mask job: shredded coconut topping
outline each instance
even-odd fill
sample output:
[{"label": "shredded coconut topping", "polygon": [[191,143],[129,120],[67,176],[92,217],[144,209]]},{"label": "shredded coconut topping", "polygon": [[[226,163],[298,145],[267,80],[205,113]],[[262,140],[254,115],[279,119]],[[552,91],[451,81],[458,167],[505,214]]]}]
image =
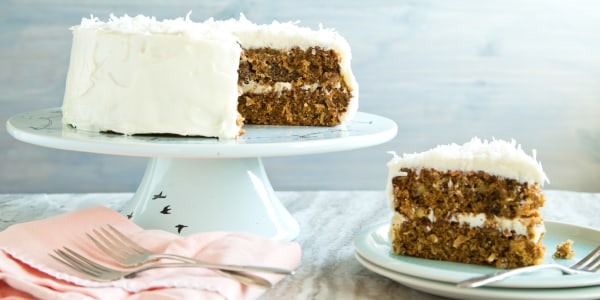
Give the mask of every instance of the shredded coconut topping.
[{"label": "shredded coconut topping", "polygon": [[211,40],[241,43],[247,49],[261,47],[268,47],[278,49],[290,49],[296,47],[303,49],[316,46],[325,49],[332,49],[340,54],[340,71],[345,82],[351,91],[352,100],[346,113],[342,115],[342,121],[352,120],[358,109],[359,86],[351,69],[351,49],[349,44],[335,29],[325,28],[320,24],[317,30],[299,26],[299,22],[280,22],[274,21],[270,24],[256,24],[247,19],[242,13],[238,19],[221,20],[217,21],[211,18],[203,22],[197,22],[191,21],[191,11],[185,18],[167,19],[159,21],[154,17],[139,15],[133,17],[126,15],[118,17],[111,14],[109,20],[104,22],[93,16],[89,18],[83,18],[80,25],[70,27],[74,32],[89,30],[93,30],[125,34],[153,34],[182,35],[195,40]]},{"label": "shredded coconut topping", "polygon": [[431,168],[442,171],[456,170],[463,171],[483,171],[498,176],[515,179],[520,182],[544,184],[550,182],[543,170],[541,163],[536,160],[536,151],[532,149],[532,155],[530,156],[524,152],[520,145],[516,144],[515,139],[510,142],[495,139],[491,141],[474,138],[463,145],[451,144],[438,146],[430,150],[420,153],[404,154],[400,157],[394,152],[390,153],[395,157],[387,164],[391,173],[402,176],[401,168],[421,169],[426,168]]}]

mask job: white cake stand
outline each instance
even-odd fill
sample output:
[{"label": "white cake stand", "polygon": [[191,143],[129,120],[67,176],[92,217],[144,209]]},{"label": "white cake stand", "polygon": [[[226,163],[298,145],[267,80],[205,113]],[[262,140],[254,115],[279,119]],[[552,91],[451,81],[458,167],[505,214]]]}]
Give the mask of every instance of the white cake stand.
[{"label": "white cake stand", "polygon": [[234,140],[221,140],[214,138],[147,136],[128,136],[84,131],[61,125],[62,112],[58,107],[20,114],[8,119],[7,131],[18,140],[36,145],[60,149],[104,154],[149,157],[149,162],[141,183],[128,207],[123,212],[137,224],[148,229],[161,229],[185,235],[203,231],[223,230],[248,232],[279,240],[292,240],[299,234],[299,225],[277,199],[261,161],[261,157],[301,155],[349,150],[372,146],[389,141],[396,135],[397,126],[393,121],[379,116],[359,112],[353,121],[334,127],[256,126],[246,126],[244,135]]}]

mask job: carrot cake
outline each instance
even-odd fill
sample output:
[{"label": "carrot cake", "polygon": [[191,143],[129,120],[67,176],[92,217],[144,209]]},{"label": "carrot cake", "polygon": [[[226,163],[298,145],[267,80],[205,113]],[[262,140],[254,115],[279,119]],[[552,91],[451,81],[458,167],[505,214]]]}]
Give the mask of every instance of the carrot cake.
[{"label": "carrot cake", "polygon": [[545,232],[543,219],[539,211],[545,200],[541,186],[548,181],[534,150],[529,157],[515,141],[508,142],[500,140],[485,141],[475,138],[462,145],[453,144],[440,146],[421,153],[397,155],[388,163],[389,175],[387,183],[388,196],[393,210],[390,233],[390,240],[394,254],[472,264],[491,265],[498,268],[513,268],[542,263],[546,248],[541,242]]},{"label": "carrot cake", "polygon": [[352,119],[358,108],[358,86],[350,68],[350,46],[342,36],[332,29],[309,29],[290,22],[257,25],[241,16],[239,20],[192,22],[189,17],[159,21],[152,17],[141,16],[125,17],[112,16],[106,23],[94,17],[82,19],[81,25],[72,27],[73,41],[62,109],[64,123],[83,130],[115,132],[125,134],[169,134],[212,137],[231,139],[243,133],[242,124],[333,126]]}]

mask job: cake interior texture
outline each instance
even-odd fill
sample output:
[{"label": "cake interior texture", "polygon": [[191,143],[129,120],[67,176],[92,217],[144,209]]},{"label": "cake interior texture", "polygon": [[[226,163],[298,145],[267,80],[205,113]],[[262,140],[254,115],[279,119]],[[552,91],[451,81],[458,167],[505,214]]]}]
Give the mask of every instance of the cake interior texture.
[{"label": "cake interior texture", "polygon": [[342,120],[342,116],[347,110],[351,96],[350,90],[342,78],[340,71],[340,56],[334,49],[326,50],[319,47],[310,47],[306,49],[296,47],[291,49],[282,49],[262,48],[244,49],[241,55],[239,73],[239,84],[243,93],[238,100],[238,110],[248,124],[277,125],[332,126],[340,124]]},{"label": "cake interior texture", "polygon": [[[397,254],[472,264],[492,265],[498,268],[512,268],[542,263],[546,247],[542,243],[542,236],[535,229],[544,222],[538,210],[545,203],[543,193],[537,185],[531,185],[481,172],[469,172],[451,171],[441,172],[431,169],[424,169],[419,172],[412,169],[402,169],[407,175],[393,178],[394,210],[403,218],[403,222],[393,222],[393,251]],[[498,227],[497,219],[514,220],[524,229],[520,230]],[[479,220],[483,223],[481,227],[472,227],[457,216],[468,216]]]},{"label": "cake interior texture", "polygon": [[544,221],[539,209],[544,205],[545,197],[540,185],[547,180],[539,163],[535,159],[535,150],[533,157],[526,155],[514,142],[494,141],[490,142],[475,139],[463,145],[451,145],[443,146],[421,153],[397,156],[389,163],[388,194],[393,215],[389,232],[393,254],[471,264],[488,265],[503,269],[522,267],[542,263],[546,249],[542,242],[545,231]]}]

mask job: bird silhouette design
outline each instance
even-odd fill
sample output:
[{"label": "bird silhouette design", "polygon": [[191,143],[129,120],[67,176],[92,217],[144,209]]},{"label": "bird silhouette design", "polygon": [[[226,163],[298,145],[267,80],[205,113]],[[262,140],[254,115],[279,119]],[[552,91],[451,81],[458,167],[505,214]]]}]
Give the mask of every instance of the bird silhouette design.
[{"label": "bird silhouette design", "polygon": [[170,214],[170,210],[171,211],[170,205],[168,205],[164,207],[160,212],[162,214]]},{"label": "bird silhouette design", "polygon": [[175,226],[176,227],[179,234],[181,233],[182,229],[187,227],[189,226],[185,225],[180,224]]},{"label": "bird silhouette design", "polygon": [[167,198],[166,197],[166,195],[163,195],[163,191],[162,191],[158,194],[153,195],[153,196],[152,200],[161,199]]}]

